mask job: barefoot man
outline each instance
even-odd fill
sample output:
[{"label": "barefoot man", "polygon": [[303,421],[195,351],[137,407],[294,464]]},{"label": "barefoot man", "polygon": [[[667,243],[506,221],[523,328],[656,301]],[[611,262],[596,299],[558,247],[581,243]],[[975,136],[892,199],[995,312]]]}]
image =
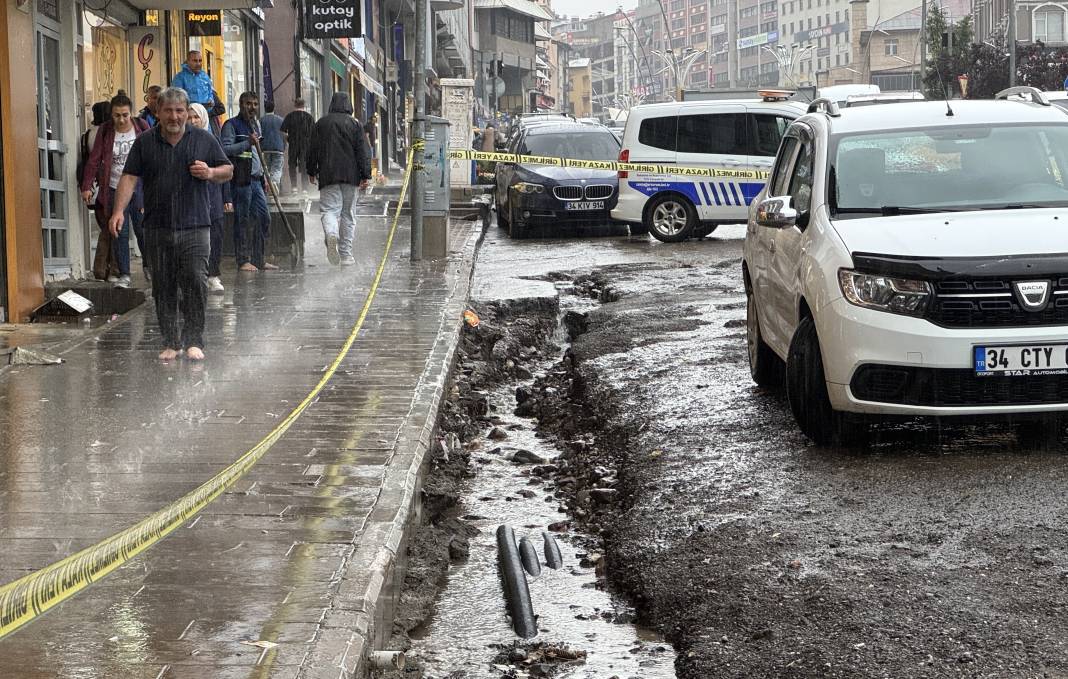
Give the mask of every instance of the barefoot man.
[{"label": "barefoot man", "polygon": [[[161,360],[174,360],[184,349],[187,359],[203,360],[207,263],[209,255],[211,215],[209,182],[224,183],[232,178],[232,167],[220,144],[210,132],[188,125],[189,101],[185,90],[171,87],[162,91],[158,102],[159,124],[139,137],[130,150],[117,191],[109,226],[112,233],[117,234],[123,225],[123,212],[133,193],[139,177],[143,180],[145,237],[154,260],[151,264],[154,302],[162,336]],[[179,328],[179,309],[183,320]]]}]

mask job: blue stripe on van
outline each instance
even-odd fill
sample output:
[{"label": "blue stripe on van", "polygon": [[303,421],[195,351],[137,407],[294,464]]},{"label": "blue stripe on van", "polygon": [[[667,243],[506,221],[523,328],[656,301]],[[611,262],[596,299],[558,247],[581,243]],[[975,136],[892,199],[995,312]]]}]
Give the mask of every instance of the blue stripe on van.
[{"label": "blue stripe on van", "polygon": [[715,200],[717,207],[722,205],[719,194],[717,192],[715,183],[709,183],[708,185],[711,190],[713,196]]},{"label": "blue stripe on van", "polygon": [[712,202],[709,196],[708,192],[707,187],[704,183],[700,183],[701,190],[704,197],[705,205],[711,206]]},{"label": "blue stripe on van", "polygon": [[736,187],[734,183],[729,183],[730,188],[736,202],[735,203],[736,205],[741,206],[745,204],[739,197]]},{"label": "blue stripe on van", "polygon": [[765,186],[764,182],[740,182],[739,187],[745,199],[747,205],[751,203]]},{"label": "blue stripe on van", "polygon": [[728,206],[732,205],[730,194],[727,188],[726,183],[720,182],[718,185],[721,193],[723,197],[724,205]]}]

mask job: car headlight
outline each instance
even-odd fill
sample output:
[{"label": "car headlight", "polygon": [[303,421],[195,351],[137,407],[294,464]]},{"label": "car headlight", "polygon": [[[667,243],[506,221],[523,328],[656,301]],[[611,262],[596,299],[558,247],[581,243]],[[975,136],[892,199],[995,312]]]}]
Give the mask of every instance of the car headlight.
[{"label": "car headlight", "polygon": [[529,182],[519,182],[513,186],[513,189],[519,193],[528,194],[539,193],[543,193],[545,189],[543,185]]},{"label": "car headlight", "polygon": [[840,269],[838,276],[841,289],[845,297],[850,303],[862,307],[911,316],[923,316],[933,292],[929,282],[890,277],[885,275],[860,273],[852,270]]}]

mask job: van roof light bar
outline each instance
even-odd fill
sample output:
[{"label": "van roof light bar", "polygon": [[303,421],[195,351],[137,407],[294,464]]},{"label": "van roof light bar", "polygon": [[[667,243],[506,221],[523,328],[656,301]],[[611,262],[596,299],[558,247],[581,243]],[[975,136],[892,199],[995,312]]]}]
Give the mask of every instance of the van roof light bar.
[{"label": "van roof light bar", "polygon": [[825,97],[821,97],[812,101],[808,106],[807,113],[823,112],[832,117],[837,117],[841,116],[837,102]]},{"label": "van roof light bar", "polygon": [[1007,99],[1014,96],[1030,96],[1032,102],[1044,106],[1050,106],[1051,104],[1042,91],[1035,87],[1031,86],[1015,86],[999,91],[995,96],[995,100],[1000,100]]}]

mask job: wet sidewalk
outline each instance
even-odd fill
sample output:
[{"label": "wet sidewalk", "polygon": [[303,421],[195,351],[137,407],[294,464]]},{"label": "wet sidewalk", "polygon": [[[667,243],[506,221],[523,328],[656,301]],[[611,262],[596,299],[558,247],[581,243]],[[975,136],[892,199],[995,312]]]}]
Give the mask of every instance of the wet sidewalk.
[{"label": "wet sidewalk", "polygon": [[[370,634],[390,632],[388,600],[390,579],[457,338],[477,245],[477,222],[454,222],[447,261],[409,265],[407,220],[403,217],[374,304],[351,350],[316,401],[251,471],[197,516],[160,543],[0,643],[0,677],[106,679],[336,677],[355,668]],[[0,371],[0,584],[10,582],[112,535],[191,491],[254,446],[311,392],[354,326],[383,251],[389,223],[379,202],[362,207],[357,227],[356,267],[335,267],[327,264],[317,213],[306,214],[306,260],[300,269],[247,275],[224,269],[225,294],[210,298],[204,363],[158,361],[159,337],[151,302],[61,350],[63,366],[16,366]]]}]

